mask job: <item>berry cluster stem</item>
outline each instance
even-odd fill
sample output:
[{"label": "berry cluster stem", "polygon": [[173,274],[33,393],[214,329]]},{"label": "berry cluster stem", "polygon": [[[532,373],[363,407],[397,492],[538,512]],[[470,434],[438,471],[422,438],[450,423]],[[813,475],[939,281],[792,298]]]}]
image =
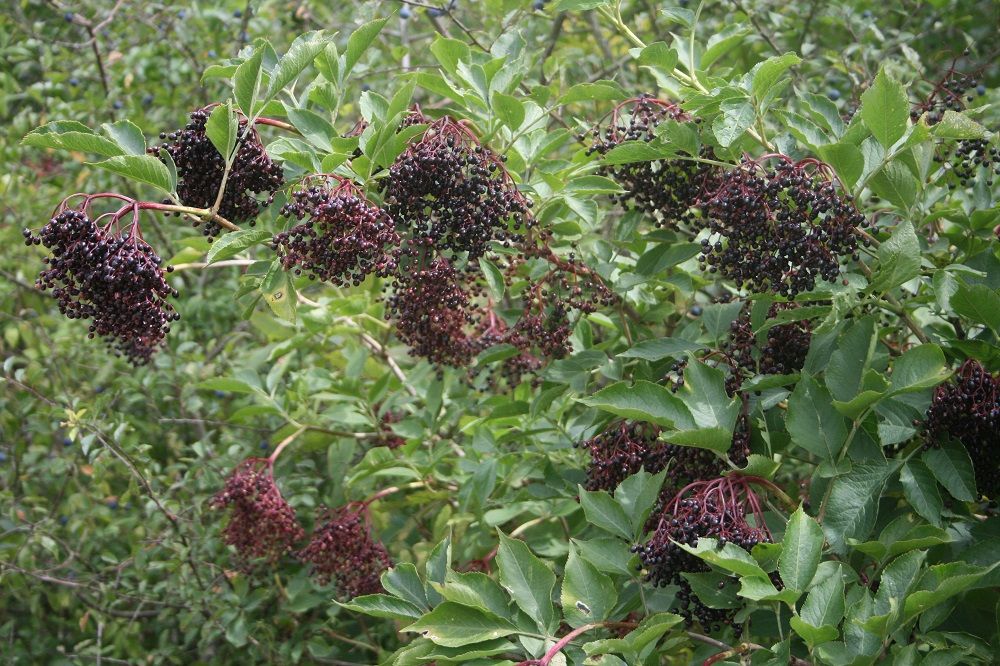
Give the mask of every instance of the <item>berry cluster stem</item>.
[{"label": "berry cluster stem", "polygon": [[211,209],[190,207],[186,206],[170,204],[165,204],[153,202],[139,202],[139,209],[156,210],[166,212],[173,212],[180,213],[197,217],[205,221],[215,221],[219,226],[231,231],[239,231],[240,227],[219,215]]}]

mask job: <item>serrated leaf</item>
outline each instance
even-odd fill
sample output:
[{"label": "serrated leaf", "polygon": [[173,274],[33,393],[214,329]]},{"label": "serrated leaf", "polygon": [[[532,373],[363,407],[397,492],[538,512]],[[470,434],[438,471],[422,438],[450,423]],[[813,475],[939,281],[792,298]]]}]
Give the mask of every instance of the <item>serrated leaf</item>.
[{"label": "serrated leaf", "polygon": [[456,572],[447,570],[444,584],[437,583],[433,584],[434,589],[446,600],[468,606],[477,607],[501,617],[508,617],[510,599],[497,582],[480,572]]},{"label": "serrated leaf", "polygon": [[580,485],[579,490],[580,502],[586,518],[590,523],[622,538],[628,541],[633,539],[630,520],[622,506],[605,491],[586,491]]},{"label": "serrated leaf", "polygon": [[689,553],[718,568],[743,576],[767,578],[766,574],[749,553],[733,543],[728,542],[720,548],[716,539],[703,537],[698,539],[697,546],[692,546],[682,543],[676,544]]},{"label": "serrated leaf", "polygon": [[975,499],[976,490],[974,470],[970,457],[964,447],[959,442],[946,442],[939,447],[923,451],[922,459],[934,476],[956,500],[968,502]]},{"label": "serrated leaf", "polygon": [[947,109],[940,121],[933,126],[932,130],[935,137],[947,139],[963,140],[986,139],[990,133],[987,128],[970,118],[966,114]]},{"label": "serrated leaf", "polygon": [[386,591],[416,606],[425,611],[429,606],[424,585],[420,578],[415,566],[411,563],[402,563],[384,572],[380,578],[382,584]]},{"label": "serrated leaf", "polygon": [[490,290],[492,297],[495,302],[499,302],[503,299],[505,291],[505,283],[503,274],[494,264],[485,257],[479,257],[479,264],[484,278]]},{"label": "serrated leaf", "polygon": [[402,629],[403,632],[419,633],[436,644],[447,647],[459,647],[503,637],[516,633],[517,629],[510,621],[496,616],[481,609],[462,605],[446,601],[439,605],[416,622]]},{"label": "serrated leaf", "polygon": [[700,251],[700,245],[695,243],[662,243],[654,246],[643,254],[636,263],[635,272],[645,276],[654,276],[697,255]]},{"label": "serrated leaf", "polygon": [[499,92],[494,92],[492,96],[492,106],[498,117],[512,130],[517,130],[523,122],[525,117],[525,111],[524,104],[515,97]]},{"label": "serrated leaf", "polygon": [[888,148],[901,138],[906,130],[910,107],[904,86],[888,76],[882,68],[876,76],[872,86],[862,94],[859,112],[864,123],[883,147]]},{"label": "serrated leaf", "polygon": [[126,177],[134,181],[150,185],[166,193],[171,193],[171,176],[164,164],[158,159],[149,155],[119,155],[100,162],[88,164],[102,168]]},{"label": "serrated leaf", "polygon": [[345,62],[344,77],[350,72],[381,31],[388,20],[387,18],[381,18],[366,23],[357,28],[351,35],[348,40],[344,55]]},{"label": "serrated leaf", "polygon": [[289,119],[293,125],[311,145],[325,152],[333,152],[331,139],[337,136],[336,130],[328,120],[317,114],[306,109],[290,108],[286,110]]},{"label": "serrated leaf", "polygon": [[614,608],[618,598],[617,588],[610,577],[598,571],[596,567],[578,555],[575,549],[571,549],[565,568],[560,597],[565,620],[572,627],[605,620]]},{"label": "serrated leaf", "polygon": [[578,83],[569,88],[560,99],[562,105],[585,101],[618,101],[627,96],[619,84],[609,81],[599,81],[592,83]]},{"label": "serrated leaf", "polygon": [[259,47],[251,56],[237,67],[233,77],[233,85],[234,97],[240,109],[246,117],[253,116],[255,101],[259,93],[262,75],[262,61],[264,49]]},{"label": "serrated leaf", "polygon": [[102,128],[105,133],[122,148],[123,154],[138,155],[146,155],[146,144],[144,136],[140,128],[130,121],[126,120],[120,120],[110,124],[103,124]]},{"label": "serrated leaf", "polygon": [[692,416],[682,401],[668,389],[660,385],[642,380],[629,387],[625,382],[619,382],[603,389],[588,397],[577,399],[582,403],[627,418],[640,420],[667,427],[678,427],[689,428],[695,425]]},{"label": "serrated leaf", "polygon": [[232,154],[236,145],[238,125],[234,112],[229,104],[220,104],[214,108],[206,122],[205,129],[206,134],[212,144],[224,159],[228,160]]},{"label": "serrated leaf", "polygon": [[119,156],[125,153],[122,147],[115,141],[100,135],[79,122],[71,121],[55,121],[41,126],[30,132],[22,139],[22,144],[27,146],[93,153],[107,157]]},{"label": "serrated leaf", "polygon": [[823,522],[823,529],[832,550],[839,555],[847,554],[847,538],[862,540],[868,536],[874,526],[878,510],[878,503],[886,481],[898,466],[898,463],[888,464],[855,464],[850,472],[834,479]]},{"label": "serrated leaf", "polygon": [[763,100],[767,94],[782,75],[792,67],[800,63],[802,59],[793,53],[789,52],[779,56],[775,56],[755,66],[752,71],[752,92],[756,99]]},{"label": "serrated leaf", "polygon": [[890,379],[890,394],[894,395],[922,390],[935,386],[945,380],[950,373],[946,365],[945,358],[941,348],[934,344],[927,343],[910,348],[894,362]]},{"label": "serrated leaf", "polygon": [[359,596],[346,603],[339,603],[342,607],[374,617],[401,620],[413,620],[421,617],[421,610],[411,603],[390,595],[382,594],[372,594]]},{"label": "serrated leaf", "polygon": [[988,326],[995,334],[1000,335],[1000,292],[983,284],[969,285],[959,279],[957,290],[951,298],[950,303],[956,313],[973,321]]},{"label": "serrated leaf", "polygon": [[[260,100],[263,104],[272,99],[287,85],[297,78],[300,73],[308,66],[323,49],[328,41],[317,32],[311,32],[297,37],[288,50],[279,60],[271,74],[270,80],[266,92]],[[379,19],[383,22],[387,19]]]},{"label": "serrated leaf", "polygon": [[625,478],[614,492],[614,498],[629,518],[633,536],[637,540],[641,537],[645,523],[659,496],[667,470],[665,469],[656,474],[650,474],[644,468]]},{"label": "serrated leaf", "polygon": [[260,229],[250,229],[226,234],[213,242],[207,255],[207,262],[211,264],[217,261],[229,258],[254,245],[265,241],[271,237],[270,232]]},{"label": "serrated leaf", "polygon": [[822,527],[811,517],[806,515],[801,506],[790,516],[782,542],[782,548],[778,564],[779,573],[785,585],[799,592],[805,591],[815,575],[821,558],[824,539]]},{"label": "serrated leaf", "polygon": [[496,558],[501,585],[507,590],[516,604],[535,621],[542,633],[554,632],[556,620],[552,600],[552,592],[555,585],[555,576],[543,562],[534,555],[523,541],[512,539],[498,532],[500,541]]},{"label": "serrated leaf", "polygon": [[837,459],[847,437],[847,429],[845,420],[832,405],[832,399],[828,391],[808,375],[803,375],[788,401],[788,413],[786,419],[786,427],[796,445],[815,454],[825,461],[832,462]]},{"label": "serrated leaf", "polygon": [[912,224],[908,221],[902,221],[897,226],[888,240],[882,243],[878,250],[879,262],[878,270],[871,283],[870,288],[873,292],[883,293],[906,282],[920,274],[921,253],[920,245]]},{"label": "serrated leaf", "polygon": [[919,515],[933,524],[940,526],[942,519],[943,501],[938,488],[938,484],[930,469],[922,461],[915,459],[910,459],[903,466],[900,473],[900,480],[903,487],[904,495]]},{"label": "serrated leaf", "polygon": [[665,358],[680,358],[688,352],[697,351],[705,347],[701,344],[680,338],[666,337],[646,340],[639,342],[624,352],[620,353],[617,357],[628,358],[638,358],[652,362],[659,361]]},{"label": "serrated leaf", "polygon": [[712,129],[715,136],[721,146],[728,147],[737,142],[750,127],[756,119],[756,110],[750,102],[742,99],[726,99],[720,106],[721,113],[713,122]]}]

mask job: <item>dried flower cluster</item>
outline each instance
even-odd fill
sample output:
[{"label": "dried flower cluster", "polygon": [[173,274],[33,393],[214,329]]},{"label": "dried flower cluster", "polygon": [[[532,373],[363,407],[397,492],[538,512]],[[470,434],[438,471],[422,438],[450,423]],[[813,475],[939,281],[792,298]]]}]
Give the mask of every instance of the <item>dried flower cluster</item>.
[{"label": "dried flower cluster", "polygon": [[392,560],[383,544],[372,538],[368,521],[367,508],[362,503],[354,503],[336,509],[322,508],[315,529],[312,534],[309,544],[299,552],[299,559],[311,564],[320,584],[326,584],[335,579],[339,596],[346,600],[360,595],[373,594],[383,591],[380,581],[381,574],[392,566]]}]

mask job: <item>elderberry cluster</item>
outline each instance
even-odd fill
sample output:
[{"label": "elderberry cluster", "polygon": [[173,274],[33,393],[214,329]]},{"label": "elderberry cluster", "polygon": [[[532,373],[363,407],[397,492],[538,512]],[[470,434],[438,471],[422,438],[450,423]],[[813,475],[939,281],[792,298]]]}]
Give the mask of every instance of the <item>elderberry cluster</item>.
[{"label": "elderberry cluster", "polygon": [[321,508],[318,522],[318,526],[312,533],[310,543],[297,554],[301,560],[311,564],[319,583],[324,585],[335,579],[339,596],[343,599],[350,599],[360,595],[373,594],[384,591],[380,582],[380,575],[392,565],[392,560],[384,545],[372,537],[368,523],[367,510],[363,504],[352,504],[335,509]]},{"label": "elderberry cluster", "polygon": [[42,259],[49,268],[41,272],[35,285],[42,290],[51,289],[62,314],[71,319],[91,319],[88,337],[103,336],[116,354],[126,356],[135,365],[145,364],[162,344],[172,322],[180,318],[166,298],[178,294],[166,282],[161,258],[141,239],[136,216],[125,234],[116,229],[120,213],[114,213],[107,227],[100,227],[90,216],[85,203],[80,210],[64,209],[44,225],[37,236],[24,229],[25,244],[44,245],[53,255]]},{"label": "elderberry cluster", "polygon": [[518,190],[503,164],[504,156],[499,157],[483,146],[465,126],[446,116],[430,125],[419,141],[411,144],[390,168],[386,197],[392,217],[415,237],[428,241],[440,252],[466,253],[471,261],[484,254],[492,241],[508,241],[530,223],[529,202]]},{"label": "elderberry cluster", "polygon": [[[962,187],[970,187],[978,171],[981,167],[985,175],[985,183],[987,187],[992,186],[995,176],[1000,174],[1000,148],[993,146],[985,139],[964,139],[957,142],[951,155],[942,157],[935,156],[935,161],[942,163],[950,169]],[[954,190],[956,186],[952,184],[950,188]]]},{"label": "elderberry cluster", "polygon": [[261,559],[273,563],[286,553],[291,551],[294,544],[305,536],[292,508],[282,496],[275,482],[271,460],[262,458],[249,458],[238,465],[227,480],[223,490],[216,495],[210,503],[213,508],[230,508],[229,520],[223,531],[224,541],[235,548],[239,555],[246,561]]},{"label": "elderberry cluster", "polygon": [[977,489],[982,494],[995,500],[1000,494],[1000,448],[1000,374],[991,374],[977,361],[971,359],[963,363],[952,381],[937,388],[926,416],[925,428],[928,447],[937,446],[949,439],[959,440],[965,447],[974,465]]},{"label": "elderberry cluster", "polygon": [[[711,571],[706,563],[682,549],[678,544],[697,546],[699,538],[716,538],[720,546],[732,543],[749,552],[758,543],[771,543],[771,537],[764,523],[760,503],[748,477],[733,476],[697,482],[681,490],[660,513],[655,531],[646,543],[631,548],[641,559],[641,568],[646,570],[646,581],[659,586],[674,584],[681,588],[678,598],[682,603],[678,612],[691,624],[696,620],[706,629],[720,630],[722,625],[729,624],[739,635],[741,627],[733,621],[734,610],[711,609],[698,599],[683,574]],[[747,515],[753,515],[754,525],[747,521]]]},{"label": "elderberry cluster", "polygon": [[390,216],[361,195],[350,181],[344,180],[335,187],[313,185],[294,192],[291,201],[280,210],[283,216],[305,221],[274,237],[273,246],[280,256],[285,270],[294,269],[297,276],[304,271],[310,278],[328,281],[337,286],[359,285],[370,274],[387,278],[396,268],[394,253],[390,251],[400,243]]},{"label": "elderberry cluster", "polygon": [[[716,189],[720,170],[716,166],[691,159],[696,156],[690,155],[686,158],[664,159],[600,167],[600,172],[616,181],[624,191],[612,197],[623,206],[628,205],[654,216],[658,226],[676,227],[677,222],[693,221],[691,209],[703,192]],[[621,103],[613,110],[609,125],[603,129],[599,127],[593,130],[593,142],[586,155],[605,155],[614,148],[628,141],[651,142],[655,136],[655,128],[664,121],[695,122],[690,115],[682,111],[678,105],[645,94]],[[711,148],[701,149],[699,157],[714,158]]]},{"label": "elderberry cluster", "polygon": [[[219,153],[206,134],[206,124],[211,108],[195,110],[190,115],[191,121],[182,129],[169,133],[161,133],[159,138],[167,140],[161,147],[150,147],[147,152],[160,157],[160,148],[166,150],[176,166],[178,176],[177,193],[183,205],[200,208],[211,208],[215,203],[225,172],[225,157]],[[275,193],[284,183],[282,168],[271,160],[261,143],[258,133],[245,118],[240,118],[237,136],[238,147],[226,183],[218,214],[235,223],[249,223],[252,227],[260,211],[271,203]],[[211,237],[218,235],[220,228],[216,222],[206,222],[202,230],[205,235]],[[267,193],[263,202],[252,195]]]},{"label": "elderberry cluster", "polygon": [[[755,162],[745,160],[739,167],[728,172],[718,190],[703,203],[709,236],[703,240],[699,260],[702,268],[732,280],[738,285],[759,293],[767,291],[790,297],[813,289],[818,277],[832,283],[840,275],[840,262],[849,257],[857,260],[856,228],[866,226],[866,219],[849,198],[839,192],[831,179],[821,174],[826,166],[810,161],[795,163],[783,160],[770,170]],[[810,164],[818,166],[815,170],[807,168]]]},{"label": "elderberry cluster", "polygon": [[[799,321],[776,325],[767,330],[765,343],[759,344],[751,323],[751,303],[747,302],[737,319],[733,321],[725,350],[735,371],[732,376],[737,376],[737,388],[743,379],[759,374],[789,374],[802,370],[812,339],[811,327],[808,320]],[[779,312],[795,310],[798,306],[793,303],[774,303],[768,308],[767,319],[774,319]]]},{"label": "elderberry cluster", "polygon": [[457,367],[466,366],[477,351],[465,328],[473,323],[470,308],[470,294],[464,286],[467,281],[464,275],[447,259],[439,257],[426,267],[413,266],[397,274],[392,293],[386,299],[387,311],[386,316],[395,322],[398,337],[409,346],[411,355],[423,357],[435,364]]}]

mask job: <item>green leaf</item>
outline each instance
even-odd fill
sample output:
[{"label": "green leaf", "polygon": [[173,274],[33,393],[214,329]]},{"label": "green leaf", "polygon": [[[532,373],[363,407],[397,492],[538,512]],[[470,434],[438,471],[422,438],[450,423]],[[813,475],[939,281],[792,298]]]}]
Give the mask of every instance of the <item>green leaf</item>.
[{"label": "green leaf", "polygon": [[675,423],[687,427],[695,425],[691,415],[684,403],[668,389],[659,385],[642,379],[631,386],[624,382],[615,383],[588,397],[577,399],[582,403],[627,418],[640,420],[667,427],[674,427]]},{"label": "green leaf", "polygon": [[935,386],[945,380],[951,372],[947,368],[943,352],[937,345],[925,343],[909,349],[894,362],[890,382],[890,391],[893,395],[918,391]]},{"label": "green leaf", "polygon": [[646,276],[654,276],[697,255],[700,251],[700,245],[695,243],[662,243],[654,246],[640,257],[635,266],[635,273]]},{"label": "green leaf", "polygon": [[288,274],[282,269],[280,259],[275,259],[260,285],[259,290],[267,304],[276,316],[287,321],[294,322],[296,317],[296,307],[297,299],[294,286]]},{"label": "green leaf", "polygon": [[832,399],[828,391],[808,375],[803,375],[789,399],[786,420],[786,427],[794,443],[798,446],[813,453],[828,462],[834,462],[838,457],[847,437],[847,429],[845,420],[832,405]]},{"label": "green leaf", "polygon": [[780,77],[792,67],[800,63],[802,59],[793,53],[789,52],[782,55],[772,57],[754,67],[752,71],[752,93],[757,100],[763,100]]},{"label": "green leaf", "polygon": [[837,401],[846,403],[855,399],[862,390],[865,376],[875,352],[877,341],[875,333],[875,318],[871,316],[864,316],[850,323],[849,326],[837,340],[837,347],[831,355],[825,373],[825,382],[832,395]]},{"label": "green leaf", "polygon": [[345,63],[343,77],[347,76],[381,31],[388,20],[386,17],[363,24],[354,31],[349,38],[344,54]]},{"label": "green leaf", "polygon": [[54,121],[37,128],[28,133],[21,142],[26,146],[92,153],[108,157],[113,157],[122,155],[126,152],[115,140],[107,138],[98,134],[81,123],[73,121]]},{"label": "green leaf", "polygon": [[883,147],[888,148],[903,136],[906,129],[909,116],[910,106],[904,86],[887,75],[883,69],[879,71],[871,87],[862,94],[859,112],[864,123]]},{"label": "green leaf", "polygon": [[611,0],[560,0],[554,10],[558,12],[565,11],[578,11],[589,10],[609,5]]},{"label": "green leaf", "polygon": [[940,121],[933,126],[932,130],[935,137],[939,138],[960,140],[979,139],[986,139],[990,133],[987,128],[970,118],[965,114],[947,109]]},{"label": "green leaf", "polygon": [[503,299],[505,291],[505,283],[503,274],[494,264],[485,257],[479,257],[479,264],[484,278],[490,290],[492,297],[495,302],[499,302]]},{"label": "green leaf", "polygon": [[384,572],[380,579],[382,584],[386,591],[414,605],[422,610],[426,610],[429,606],[424,586],[415,567],[412,563],[402,563]]},{"label": "green leaf", "polygon": [[701,344],[680,338],[665,337],[646,340],[639,342],[624,352],[620,353],[617,357],[626,358],[637,358],[652,362],[659,361],[665,358],[679,358],[688,352],[697,351],[705,347]]},{"label": "green leaf", "polygon": [[262,75],[262,61],[264,48],[257,48],[251,56],[238,66],[233,77],[233,85],[234,97],[240,109],[246,117],[252,117],[256,99],[259,93]]},{"label": "green leaf", "polygon": [[876,594],[872,617],[865,622],[864,628],[884,637],[898,626],[902,617],[903,604],[909,591],[916,582],[921,567],[927,555],[926,551],[911,551],[895,559],[883,570],[879,579],[879,588]]},{"label": "green leaf", "polygon": [[212,378],[214,379],[205,380],[197,384],[197,388],[207,390],[215,390],[228,392],[249,394],[255,392],[254,387],[244,381],[228,378]]},{"label": "green leaf", "polygon": [[785,585],[799,592],[805,591],[815,574],[821,558],[824,539],[823,530],[817,521],[805,514],[801,506],[790,516],[783,539],[781,554],[779,558],[778,567],[781,578]]},{"label": "green leaf", "polygon": [[500,617],[509,617],[509,598],[497,582],[480,572],[456,572],[447,570],[445,584],[433,583],[434,589],[446,600],[468,606],[477,607]]},{"label": "green leaf", "polygon": [[802,592],[787,587],[779,591],[768,577],[752,576],[745,576],[740,579],[740,585],[739,596],[755,601],[778,601],[792,606]]},{"label": "green leaf", "polygon": [[[283,88],[294,80],[315,58],[323,49],[327,43],[327,39],[321,36],[321,33],[313,31],[300,36],[295,39],[287,51],[279,60],[272,72],[267,91],[260,101],[265,103],[275,97]],[[387,19],[379,19],[383,22]]]},{"label": "green leaf", "polygon": [[322,151],[329,152],[333,151],[331,139],[337,136],[336,130],[326,118],[306,109],[288,108],[287,113],[290,121],[293,125],[311,145]]},{"label": "green leaf", "polygon": [[228,160],[232,154],[236,145],[238,125],[232,108],[228,103],[216,106],[212,111],[205,125],[206,134],[213,145],[223,158]]},{"label": "green leaf", "polygon": [[600,570],[607,573],[631,575],[635,572],[628,564],[632,556],[627,542],[617,538],[607,537],[603,537],[594,539],[586,540],[570,539],[581,555]]},{"label": "green leaf", "polygon": [[637,59],[640,66],[645,66],[654,68],[666,73],[669,73],[676,65],[678,61],[678,54],[676,50],[671,48],[664,42],[659,41],[650,44],[643,48],[640,52]]},{"label": "green leaf", "polygon": [[508,592],[516,604],[531,618],[535,620],[540,630],[545,633],[550,633],[557,629],[552,594],[555,583],[555,576],[544,563],[535,556],[523,541],[510,538],[498,531],[500,542],[496,558],[501,584]]},{"label": "green leaf", "polygon": [[823,145],[818,148],[820,157],[834,168],[838,177],[848,190],[852,190],[864,171],[864,158],[859,148],[853,144],[845,143]]},{"label": "green leaf", "polygon": [[665,469],[654,475],[649,473],[644,468],[624,479],[614,492],[614,498],[629,518],[632,529],[632,535],[636,541],[642,536],[644,526],[659,496],[667,470]]},{"label": "green leaf", "polygon": [[584,101],[618,101],[627,96],[619,84],[611,81],[600,81],[592,83],[579,83],[572,86],[566,91],[560,99],[560,104],[564,105]]},{"label": "green leaf", "polygon": [[718,59],[744,42],[744,38],[750,31],[749,27],[740,23],[732,23],[720,31],[715,33],[708,39],[705,50],[700,57],[699,69],[706,70]]},{"label": "green leaf", "polygon": [[1000,292],[983,284],[969,285],[959,279],[957,291],[951,298],[951,305],[956,313],[973,321],[988,326],[996,335],[1000,335]]},{"label": "green leaf", "polygon": [[833,480],[822,528],[832,549],[837,555],[845,555],[847,551],[847,538],[862,540],[867,537],[874,526],[878,510],[878,504],[886,481],[898,466],[898,463],[855,464],[850,472]]},{"label": "green leaf", "polygon": [[605,491],[586,491],[580,485],[579,490],[580,502],[588,522],[622,538],[629,541],[634,538],[630,528],[631,522],[623,507]]},{"label": "green leaf", "polygon": [[910,459],[901,468],[900,477],[905,497],[919,515],[933,524],[940,526],[942,519],[943,501],[938,488],[938,484],[930,469],[922,461],[915,459]]},{"label": "green leaf", "polygon": [[[710,608],[717,609],[727,609],[740,608],[743,602],[737,597],[738,588],[733,577],[729,575],[714,571],[692,573],[685,572],[681,574],[688,583],[700,602]],[[754,576],[744,580],[757,580]]]},{"label": "green leaf", "polygon": [[697,545],[693,547],[682,543],[677,543],[682,549],[715,567],[743,576],[767,578],[767,574],[760,567],[749,553],[733,543],[728,542],[720,548],[716,539],[703,537],[698,539]]},{"label": "green leaf", "polygon": [[517,130],[523,122],[525,117],[525,110],[524,105],[520,100],[513,96],[498,92],[494,92],[492,96],[492,106],[497,116],[512,130]]},{"label": "green leaf", "polygon": [[729,432],[731,436],[740,413],[742,402],[736,397],[730,398],[725,388],[726,376],[722,370],[693,359],[685,368],[684,385],[677,394],[693,418],[695,426],[706,429],[720,429]]},{"label": "green leaf", "polygon": [[902,623],[905,623],[931,608],[969,589],[1000,564],[996,563],[988,567],[975,566],[962,562],[952,562],[930,566],[922,575],[918,585],[920,589],[912,591],[906,599],[903,609]]},{"label": "green leaf", "polygon": [[403,632],[419,633],[436,644],[447,647],[459,647],[503,637],[516,633],[517,629],[511,622],[483,610],[446,601],[439,605],[416,622],[402,629]]},{"label": "green leaf", "polygon": [[870,288],[873,292],[883,293],[902,284],[919,275],[920,270],[921,256],[920,244],[913,227],[909,221],[902,221],[897,225],[889,239],[881,244],[878,250],[879,262],[878,269],[871,283]]},{"label": "green leaf", "polygon": [[344,608],[375,617],[398,620],[413,620],[421,617],[421,610],[414,605],[396,597],[384,594],[373,594],[356,597],[347,603],[338,603]]},{"label": "green leaf", "polygon": [[144,136],[139,127],[127,120],[120,120],[110,124],[103,124],[102,128],[105,133],[120,146],[124,154],[137,155],[146,155],[146,144]]},{"label": "green leaf", "polygon": [[756,119],[756,110],[750,102],[742,99],[727,99],[720,104],[721,115],[717,116],[713,122],[712,129],[715,136],[721,146],[729,147],[739,140]]},{"label": "green leaf", "polygon": [[455,76],[459,63],[464,62],[468,63],[471,58],[471,52],[469,47],[463,42],[459,40],[438,36],[430,46],[430,50],[445,71],[450,75]]},{"label": "green leaf", "polygon": [[974,468],[967,452],[960,443],[952,441],[935,448],[924,451],[922,455],[922,460],[942,486],[957,500],[967,502],[975,500],[976,490]]},{"label": "green leaf", "polygon": [[134,181],[150,185],[166,193],[171,193],[171,176],[164,164],[158,159],[149,155],[120,155],[95,163],[87,163],[126,177]]},{"label": "green leaf", "polygon": [[894,161],[881,168],[868,182],[869,187],[878,195],[886,199],[899,208],[907,209],[914,205],[919,191],[920,183],[910,170],[902,162]]},{"label": "green leaf", "polygon": [[271,238],[270,232],[260,229],[251,229],[228,233],[213,242],[207,255],[208,264],[234,256],[240,252],[256,244]]},{"label": "green leaf", "polygon": [[596,567],[578,555],[575,549],[571,549],[565,568],[561,591],[561,603],[565,620],[571,627],[578,627],[593,622],[599,622],[608,618],[618,599],[617,587],[610,577],[598,571]]},{"label": "green leaf", "polygon": [[845,589],[843,578],[838,569],[833,575],[828,576],[811,588],[798,617],[791,617],[791,625],[794,631],[805,640],[810,647],[835,639],[839,636],[838,626],[845,613]]}]

